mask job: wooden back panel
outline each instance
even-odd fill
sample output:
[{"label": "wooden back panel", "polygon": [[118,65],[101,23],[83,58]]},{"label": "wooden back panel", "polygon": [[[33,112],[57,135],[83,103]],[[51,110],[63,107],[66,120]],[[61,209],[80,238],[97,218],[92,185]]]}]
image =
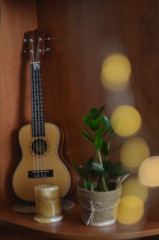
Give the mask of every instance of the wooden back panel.
[{"label": "wooden back panel", "polygon": [[[0,56],[0,121],[1,125],[0,132],[1,159],[0,164],[0,199],[3,204],[7,201],[12,202],[14,198],[11,185],[11,180],[13,172],[20,158],[20,149],[18,145],[18,131],[22,125],[31,121],[30,82],[29,69],[27,64],[21,57],[21,52],[23,36],[24,32],[35,29],[38,21],[38,27],[43,30],[53,33],[55,37],[54,46],[54,50],[50,56],[44,59],[42,68],[42,72],[44,99],[45,119],[60,126],[64,129],[65,136],[64,155],[70,162],[74,161],[81,163],[91,155],[91,147],[87,146],[80,136],[80,131],[82,127],[82,114],[87,112],[90,107],[106,104],[108,114],[111,114],[112,109],[120,102],[120,95],[115,97],[109,92],[105,90],[101,83],[100,78],[101,65],[106,56],[115,52],[120,52],[126,54],[129,58],[132,65],[131,88],[137,108],[140,112],[143,118],[143,126],[141,134],[149,144],[151,151],[151,155],[158,154],[159,134],[158,122],[159,118],[158,103],[157,105],[159,84],[158,77],[158,57],[159,53],[158,38],[158,26],[159,16],[157,10],[159,6],[158,0],[147,0],[138,2],[138,0],[102,1],[95,0],[91,1],[87,0],[82,1],[76,0],[63,1],[39,0],[35,1],[17,0],[2,0],[1,3]],[[152,201],[154,205],[158,203],[155,196]],[[158,196],[158,191],[156,190],[154,195]]]},{"label": "wooden back panel", "polygon": [[[158,92],[159,86],[158,75],[159,77],[158,68],[159,63],[158,26],[159,16],[157,10],[159,6],[159,2],[155,0],[149,1],[127,0],[122,0],[102,1],[94,0],[90,2],[89,0],[81,1],[76,0],[72,1],[48,1],[38,0],[37,10],[38,24],[40,28],[53,33],[55,37],[54,50],[48,59],[43,63],[44,104],[46,107],[46,117],[48,121],[55,122],[63,127],[65,134],[65,150],[66,158],[71,161],[75,161],[82,164],[92,153],[92,149],[90,145],[83,141],[80,135],[80,131],[82,128],[82,114],[87,113],[90,107],[97,106],[106,105],[107,113],[110,115],[114,108],[120,104],[131,104],[132,99],[143,120],[142,129],[139,134],[146,140],[150,148],[151,155],[158,155],[159,133],[158,120],[159,122],[158,99]],[[119,94],[113,94],[105,89],[101,83],[100,78],[101,66],[104,60],[109,54],[118,52],[126,55],[130,59],[132,70],[129,90]],[[157,204],[156,198],[157,190],[152,192],[152,202]]]},{"label": "wooden back panel", "polygon": [[0,157],[0,201],[2,205],[7,203],[13,202],[14,197],[11,184],[13,172],[20,158],[20,149],[18,145],[18,132],[20,127],[30,120],[31,112],[30,108],[31,104],[30,95],[31,97],[30,88],[30,76],[25,61],[22,61],[22,48],[24,33],[29,29],[33,29],[37,27],[36,8],[36,1],[28,1],[9,0],[5,1],[1,1],[1,17],[0,40],[0,111],[0,146],[1,150]]}]

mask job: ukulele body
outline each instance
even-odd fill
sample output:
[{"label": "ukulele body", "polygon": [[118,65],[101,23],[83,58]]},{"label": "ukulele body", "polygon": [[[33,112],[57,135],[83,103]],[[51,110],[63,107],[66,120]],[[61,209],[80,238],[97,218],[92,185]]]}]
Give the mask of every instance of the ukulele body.
[{"label": "ukulele body", "polygon": [[[61,193],[61,197],[64,197],[70,193],[74,187],[73,184],[71,175],[72,170],[68,162],[65,161],[62,154],[59,150],[64,143],[60,144],[63,139],[63,135],[57,126],[51,123],[45,123],[45,136],[41,137],[32,137],[32,125],[28,124],[22,127],[19,132],[19,143],[21,148],[22,154],[22,158],[16,169],[14,173],[12,182],[14,191],[17,197],[25,201],[34,201],[34,186],[40,184],[52,184],[59,185]],[[39,149],[43,147],[42,151]]]}]

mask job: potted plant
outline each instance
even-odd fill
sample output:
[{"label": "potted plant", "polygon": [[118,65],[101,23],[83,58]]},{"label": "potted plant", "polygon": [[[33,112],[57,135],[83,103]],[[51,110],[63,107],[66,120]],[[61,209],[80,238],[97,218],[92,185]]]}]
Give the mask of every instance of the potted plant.
[{"label": "potted plant", "polygon": [[111,143],[114,138],[116,134],[114,132],[112,128],[110,119],[103,113],[105,106],[103,106],[99,109],[95,108],[90,109],[89,115],[83,115],[83,120],[85,125],[81,134],[82,136],[94,146],[94,154],[89,158],[91,159],[85,161],[84,166],[79,165],[73,162],[73,164],[77,172],[78,180],[78,185],[77,189],[80,205],[81,203],[81,216],[83,221],[86,225],[99,226],[103,226],[113,224],[116,220],[118,204],[119,204],[121,192],[121,182],[129,173],[124,169],[119,161],[110,161],[110,153],[118,148],[116,148],[111,150]]}]

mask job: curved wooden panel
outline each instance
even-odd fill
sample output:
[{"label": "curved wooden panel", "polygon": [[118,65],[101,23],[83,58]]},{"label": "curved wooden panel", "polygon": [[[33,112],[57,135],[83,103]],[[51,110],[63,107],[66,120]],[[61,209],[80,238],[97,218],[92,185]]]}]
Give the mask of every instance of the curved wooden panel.
[{"label": "curved wooden panel", "polygon": [[[30,102],[28,91],[28,89],[30,93],[29,85],[25,85],[26,82],[24,81],[26,72],[21,66],[22,61],[21,57],[22,51],[22,47],[24,31],[37,27],[36,10],[36,1],[32,1],[6,0],[8,1],[1,0],[1,17],[0,40],[0,71],[0,134],[0,144],[1,148],[0,161],[0,200],[1,204],[5,204],[7,202],[12,202],[14,198],[12,191],[11,183],[12,179],[12,175],[17,163],[20,158],[20,150],[18,146],[18,140],[17,136],[19,129],[24,122],[30,120],[30,113],[29,100]],[[21,109],[25,109],[26,112],[23,115]],[[25,106],[27,102],[28,106]]]}]

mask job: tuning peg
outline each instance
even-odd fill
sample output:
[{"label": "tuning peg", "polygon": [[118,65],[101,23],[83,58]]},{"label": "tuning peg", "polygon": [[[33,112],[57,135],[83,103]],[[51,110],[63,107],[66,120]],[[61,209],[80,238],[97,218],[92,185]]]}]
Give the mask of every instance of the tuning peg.
[{"label": "tuning peg", "polygon": [[42,42],[44,40],[40,37],[39,36],[39,41]]},{"label": "tuning peg", "polygon": [[50,41],[52,39],[49,37],[44,39],[47,41]]},{"label": "tuning peg", "polygon": [[48,52],[52,51],[51,50],[50,48],[47,48],[43,51]]},{"label": "tuning peg", "polygon": [[37,52],[42,53],[42,50],[40,49],[37,50],[39,51]]},{"label": "tuning peg", "polygon": [[53,40],[54,42],[55,38],[56,37],[47,37],[46,36],[45,41],[48,41]]}]

